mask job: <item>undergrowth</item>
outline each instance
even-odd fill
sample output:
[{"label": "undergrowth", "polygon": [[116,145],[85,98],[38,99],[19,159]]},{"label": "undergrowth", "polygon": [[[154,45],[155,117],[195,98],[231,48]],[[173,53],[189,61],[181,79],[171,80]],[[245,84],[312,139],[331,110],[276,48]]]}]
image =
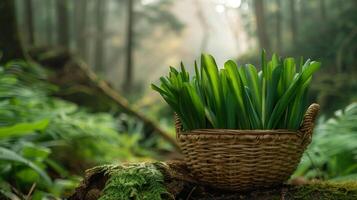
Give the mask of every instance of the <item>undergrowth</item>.
[{"label": "undergrowth", "polygon": [[164,177],[160,171],[156,168],[154,164],[146,163],[142,163],[140,164],[134,164],[127,166],[119,166],[106,170],[109,174],[110,177],[106,184],[105,188],[103,189],[103,193],[99,200],[126,200],[130,199],[139,200],[153,200],[170,199],[174,199],[168,192],[164,184]]},{"label": "undergrowth", "polygon": [[49,83],[46,79],[47,73],[42,67],[35,64],[22,61],[16,61],[0,66],[0,194],[0,198],[22,199],[34,184],[36,186],[32,196],[32,200],[60,197],[70,193],[79,181],[79,177],[75,175],[85,169],[94,165],[120,161],[136,161],[144,159],[148,153],[138,145],[140,134],[131,135],[119,133],[118,120],[108,113],[91,113],[76,104],[50,96],[56,90],[56,86]]}]

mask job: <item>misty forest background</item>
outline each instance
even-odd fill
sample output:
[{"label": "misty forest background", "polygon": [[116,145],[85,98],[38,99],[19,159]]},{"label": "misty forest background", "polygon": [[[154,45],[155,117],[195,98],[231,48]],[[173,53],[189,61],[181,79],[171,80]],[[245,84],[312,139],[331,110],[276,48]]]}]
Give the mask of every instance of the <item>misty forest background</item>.
[{"label": "misty forest background", "polygon": [[170,65],[178,66],[181,61],[193,72],[193,62],[204,52],[214,55],[219,66],[227,59],[235,59],[239,64],[250,63],[259,65],[261,49],[265,49],[270,56],[274,52],[282,56],[310,58],[322,62],[322,68],[314,78],[309,94],[310,102],[318,102],[322,109],[313,142],[294,176],[307,179],[346,180],[357,179],[357,88],[357,2],[353,0],[269,0],[49,0],[0,0],[0,49],[1,53],[0,84],[0,197],[24,197],[31,191],[33,199],[65,197],[72,192],[86,169],[99,164],[172,159],[180,157],[174,140],[173,113],[157,94],[150,89],[150,83],[157,83],[159,78],[166,73]]}]

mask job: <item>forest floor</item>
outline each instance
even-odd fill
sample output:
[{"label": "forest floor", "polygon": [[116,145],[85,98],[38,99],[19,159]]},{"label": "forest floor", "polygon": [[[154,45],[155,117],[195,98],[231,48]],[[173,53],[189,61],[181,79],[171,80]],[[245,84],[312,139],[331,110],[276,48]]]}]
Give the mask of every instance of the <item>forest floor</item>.
[{"label": "forest floor", "polygon": [[284,200],[297,199],[344,199],[353,200],[357,199],[357,182],[336,182],[296,180],[289,183],[274,187],[241,192],[234,192],[215,189],[197,182],[193,176],[191,176],[183,161],[172,161],[168,162],[142,163],[122,165],[106,165],[93,168],[86,171],[85,178],[75,192],[69,199],[72,200],[92,200],[131,199],[167,199],[200,200],[207,199],[222,200],[245,199],[255,199],[259,200],[272,199],[280,199]]}]

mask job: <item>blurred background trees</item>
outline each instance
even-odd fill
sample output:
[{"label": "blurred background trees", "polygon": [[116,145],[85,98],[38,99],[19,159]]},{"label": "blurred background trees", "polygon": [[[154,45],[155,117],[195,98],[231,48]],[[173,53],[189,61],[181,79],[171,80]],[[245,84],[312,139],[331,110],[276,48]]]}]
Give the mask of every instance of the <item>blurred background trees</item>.
[{"label": "blurred background trees", "polygon": [[[323,72],[316,82],[318,82],[318,93],[314,98],[320,99],[320,103],[331,112],[351,100],[347,95],[342,95],[338,92],[340,87],[346,87],[349,91],[355,88],[349,83],[326,83],[325,74],[336,73],[337,78],[355,74],[356,58],[356,2],[352,0],[342,2],[330,0],[316,0],[312,1],[298,0],[281,1],[243,0],[211,0],[207,1],[197,0],[193,1],[157,0],[106,0],[102,1],[90,0],[78,0],[74,1],[62,0],[16,0],[16,5],[18,26],[26,48],[37,48],[47,46],[62,46],[68,48],[79,56],[117,89],[131,95],[137,96],[132,90],[146,92],[148,83],[156,80],[168,65],[177,64],[182,60],[189,63],[196,59],[202,50],[217,55],[219,63],[228,58],[237,59],[241,61],[256,62],[261,48],[265,49],[269,52],[278,52],[284,55],[302,56],[321,60],[325,66]],[[330,98],[338,98],[342,105],[329,105]]]},{"label": "blurred background trees", "polygon": [[[90,65],[97,72],[105,77],[111,76],[110,79],[114,80],[113,85],[119,90],[123,89],[129,92],[132,88],[132,84],[137,89],[143,88],[136,73],[145,62],[135,62],[138,54],[144,54],[143,43],[147,43],[151,38],[156,37],[160,34],[165,35],[169,35],[172,33],[178,33],[183,29],[183,25],[172,11],[173,1],[162,0],[158,1],[124,0],[106,0],[102,1],[92,0],[65,1],[59,0],[31,0],[21,1],[16,1],[17,18],[18,23],[24,42],[29,49],[53,46],[61,46],[69,49],[74,52]],[[154,67],[154,65],[149,63],[149,66]],[[136,63],[138,68],[134,67]]]}]

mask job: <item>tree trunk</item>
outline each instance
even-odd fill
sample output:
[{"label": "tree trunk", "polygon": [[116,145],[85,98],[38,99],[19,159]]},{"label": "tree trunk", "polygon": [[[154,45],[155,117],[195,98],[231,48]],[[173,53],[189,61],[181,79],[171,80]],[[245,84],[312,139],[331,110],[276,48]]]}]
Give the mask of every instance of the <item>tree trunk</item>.
[{"label": "tree trunk", "polygon": [[319,0],[320,8],[321,20],[324,21],[326,20],[326,4],[325,0]]},{"label": "tree trunk", "polygon": [[133,59],[134,47],[133,49],[134,41],[134,29],[133,31],[134,25],[134,0],[127,0],[127,10],[128,12],[127,17],[127,21],[126,46],[126,66],[125,77],[123,85],[123,90],[129,92],[132,86],[133,78],[133,69],[134,65],[133,63]]},{"label": "tree trunk", "polygon": [[254,0],[254,6],[256,22],[257,26],[258,38],[260,47],[268,51],[269,53],[270,49],[270,43],[266,28],[265,17],[265,13],[264,4],[263,0]]},{"label": "tree trunk", "polygon": [[200,49],[201,52],[205,52],[206,50],[209,39],[209,25],[207,21],[205,16],[204,15],[204,8],[203,10],[202,5],[200,1],[201,0],[196,0],[194,1],[196,8],[196,14],[199,20],[202,30],[202,34],[203,34],[201,42]]},{"label": "tree trunk", "polygon": [[46,36],[48,46],[53,44],[53,14],[52,16],[53,7],[52,7],[53,5],[51,0],[46,0],[46,17],[47,17],[46,22]]},{"label": "tree trunk", "polygon": [[281,0],[276,0],[277,11],[276,12],[276,43],[277,52],[280,54],[282,51],[282,31],[281,33],[282,27],[282,19],[281,4]]},{"label": "tree trunk", "polygon": [[25,19],[27,26],[28,38],[29,46],[33,46],[35,43],[35,35],[33,21],[33,4],[32,0],[25,0],[25,15],[26,19]]},{"label": "tree trunk", "polygon": [[289,6],[290,8],[290,22],[291,30],[293,45],[296,45],[298,41],[298,28],[296,12],[296,1],[294,0],[290,0]]},{"label": "tree trunk", "polygon": [[4,63],[12,59],[21,59],[25,58],[25,54],[23,48],[19,34],[17,26],[15,10],[15,1],[11,0],[0,0],[0,28],[1,32],[0,43],[0,63]]},{"label": "tree trunk", "polygon": [[57,5],[57,20],[58,44],[61,46],[68,48],[70,47],[69,35],[68,16],[67,4],[68,4],[67,0],[56,0]]},{"label": "tree trunk", "polygon": [[86,60],[87,56],[87,45],[86,41],[87,21],[87,11],[88,5],[87,0],[78,0],[76,1],[75,2],[75,6],[76,26],[76,42],[77,46],[76,48],[79,55],[85,60]]},{"label": "tree trunk", "polygon": [[94,66],[97,72],[98,71],[104,71],[105,69],[104,64],[104,60],[105,52],[104,54],[105,38],[105,18],[106,12],[105,10],[107,1],[99,0],[97,0],[96,3],[96,31],[97,31],[95,36],[96,40],[95,45],[95,62]]},{"label": "tree trunk", "polygon": [[309,9],[309,5],[308,5],[310,1],[308,0],[300,0],[301,10],[300,8],[300,13],[299,13],[301,21],[306,22],[306,20],[308,20]]}]

